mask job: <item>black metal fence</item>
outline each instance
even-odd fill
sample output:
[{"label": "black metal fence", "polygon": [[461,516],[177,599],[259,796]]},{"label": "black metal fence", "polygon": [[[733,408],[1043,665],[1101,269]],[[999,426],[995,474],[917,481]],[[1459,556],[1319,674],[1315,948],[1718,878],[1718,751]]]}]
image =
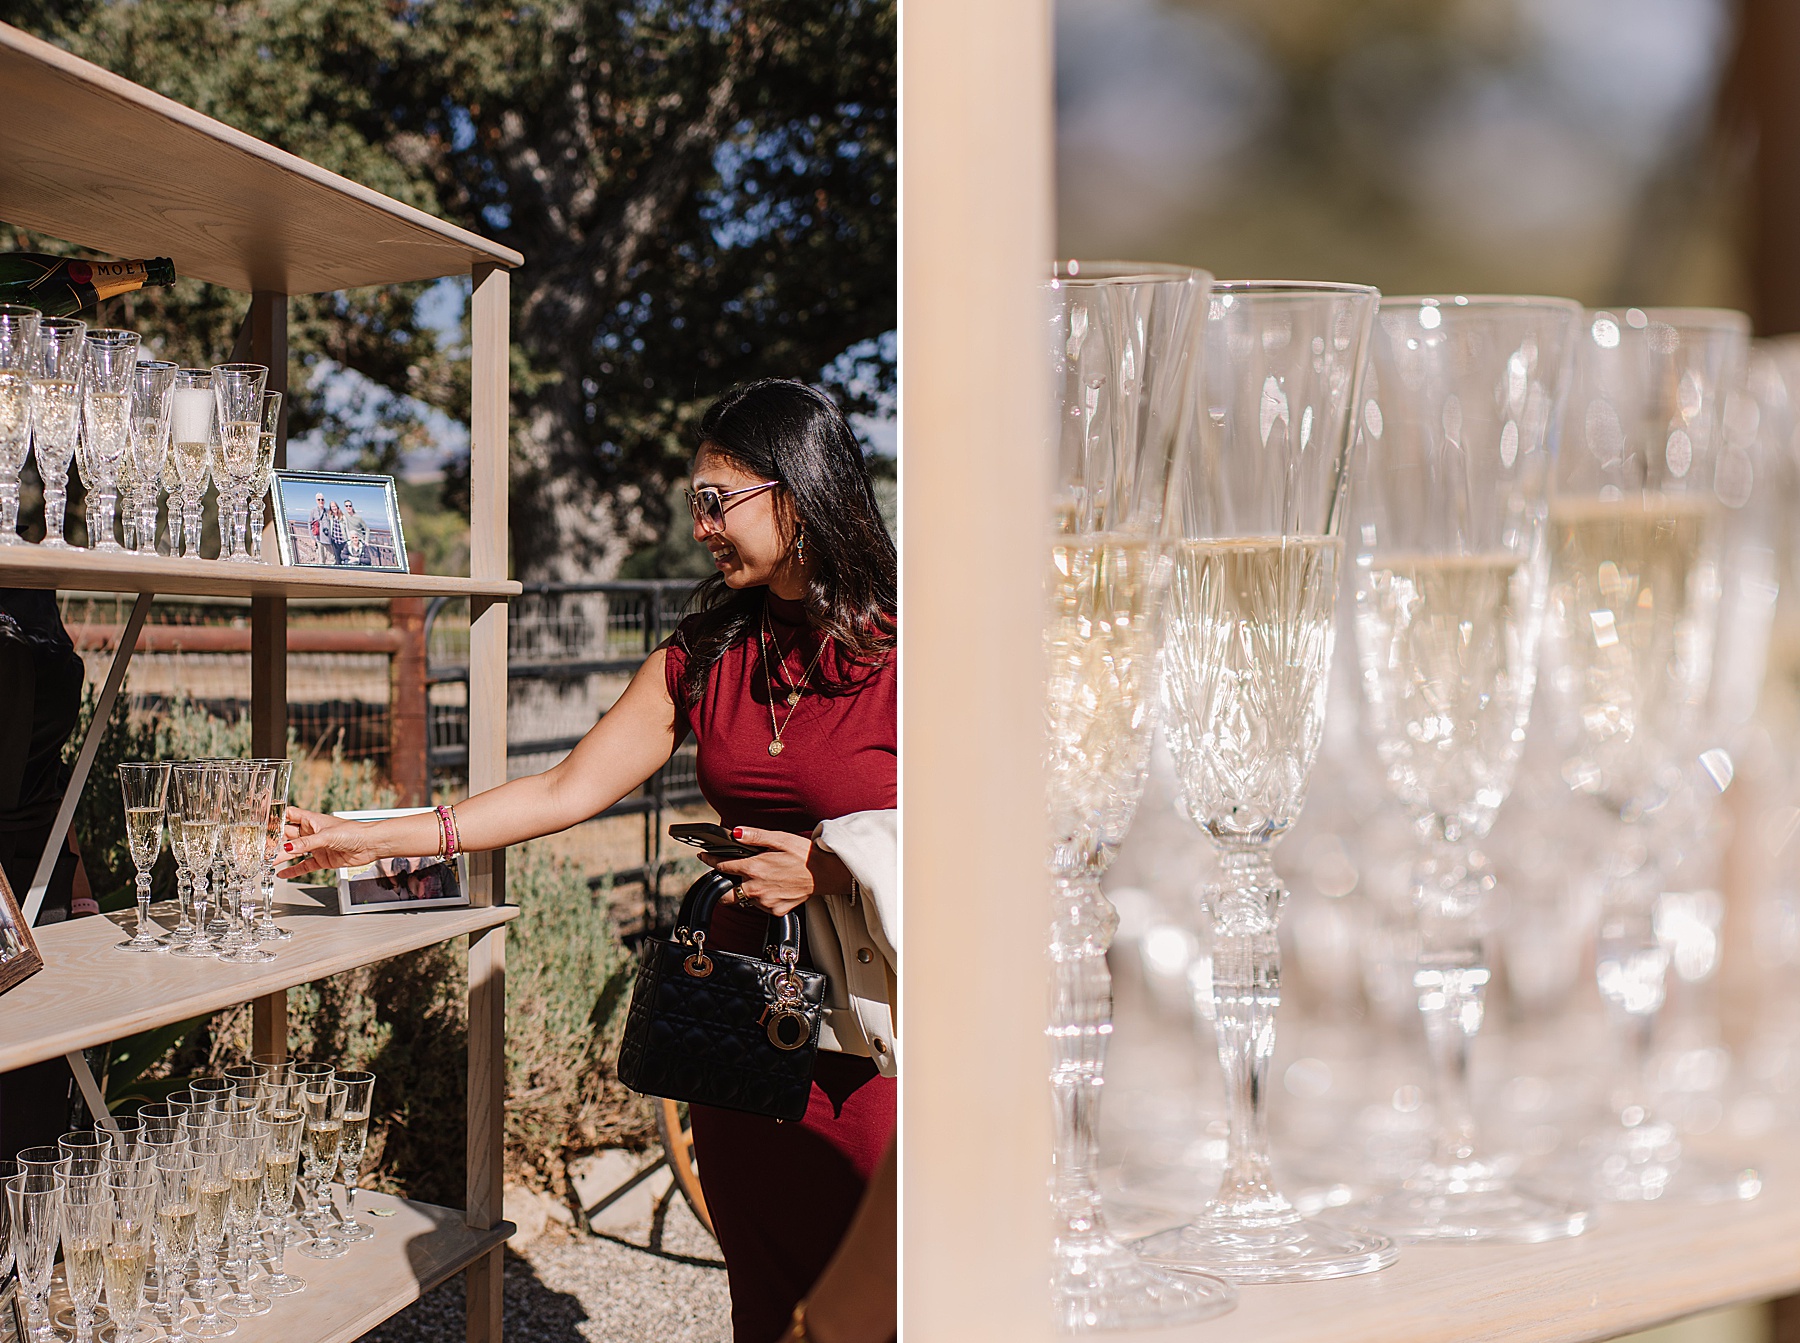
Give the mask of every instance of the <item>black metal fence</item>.
[{"label": "black metal fence", "polygon": [[[654,580],[579,584],[531,583],[508,606],[508,774],[517,775],[545,769],[567,754],[612,704],[644,659],[666,638],[680,618],[694,584],[688,581]],[[468,764],[468,615],[466,598],[437,598],[427,608],[425,622],[430,769],[436,782],[466,779]],[[691,741],[642,787],[594,819],[643,818],[643,864],[590,877],[590,885],[643,882],[649,920],[665,869],[664,810],[701,804]]]}]

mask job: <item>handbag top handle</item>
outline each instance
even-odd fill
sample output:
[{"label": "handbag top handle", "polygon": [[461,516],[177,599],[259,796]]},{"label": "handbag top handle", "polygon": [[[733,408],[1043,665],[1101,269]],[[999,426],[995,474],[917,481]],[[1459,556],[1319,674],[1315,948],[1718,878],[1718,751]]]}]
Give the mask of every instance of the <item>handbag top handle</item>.
[{"label": "handbag top handle", "polygon": [[[689,941],[695,932],[706,933],[710,928],[711,919],[723,896],[735,890],[736,882],[718,871],[709,871],[695,881],[685,894],[677,916],[674,936],[677,941]],[[799,952],[802,922],[796,912],[791,911],[781,916],[769,916],[775,927],[770,930],[778,935],[768,941],[768,947],[776,953],[770,958],[779,961],[782,948]]]}]

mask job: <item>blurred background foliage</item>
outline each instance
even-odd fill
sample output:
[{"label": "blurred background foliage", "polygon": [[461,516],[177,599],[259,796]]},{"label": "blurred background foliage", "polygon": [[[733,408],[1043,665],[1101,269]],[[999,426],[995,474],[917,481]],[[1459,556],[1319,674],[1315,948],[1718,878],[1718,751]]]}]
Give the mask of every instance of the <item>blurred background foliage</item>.
[{"label": "blurred background foliage", "polygon": [[1750,307],[1764,333],[1800,328],[1800,286],[1789,301],[1759,239],[1794,236],[1777,181],[1797,176],[1786,146],[1800,108],[1793,75],[1800,23],[1779,0],[1056,0],[1059,250],[1072,256],[1120,255],[1189,262],[1226,276],[1329,278],[1374,283],[1388,293],[1497,291],[1566,294],[1592,304],[1691,304]]},{"label": "blurred background foliage", "polygon": [[[526,7],[495,0],[0,0],[0,17],[116,72],[341,174],[520,250],[526,263],[512,275],[513,407],[512,536],[516,574],[530,579],[608,579],[635,552],[655,547],[669,529],[671,482],[685,472],[698,415],[716,394],[751,377],[788,376],[826,382],[849,410],[882,417],[892,405],[897,272],[895,0],[558,0]],[[408,500],[408,530],[421,529],[432,559],[452,559],[457,540],[414,521],[421,511],[466,510],[467,281],[297,297],[290,308],[290,433],[307,464],[433,477],[439,498]],[[227,357],[249,298],[186,280],[103,305],[102,320],[138,329],[158,356],[201,365]],[[0,226],[6,245],[68,251],[66,244]]]}]

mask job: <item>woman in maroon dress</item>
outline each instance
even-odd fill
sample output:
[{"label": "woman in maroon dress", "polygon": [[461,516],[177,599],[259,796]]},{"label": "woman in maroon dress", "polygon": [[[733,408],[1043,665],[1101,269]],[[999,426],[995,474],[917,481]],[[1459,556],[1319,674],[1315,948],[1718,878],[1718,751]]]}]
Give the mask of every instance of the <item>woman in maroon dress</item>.
[{"label": "woman in maroon dress", "polygon": [[[769,380],[729,392],[703,418],[690,493],[695,539],[709,547],[717,571],[696,593],[696,610],[640,669],[623,695],[566,759],[543,774],[515,780],[456,805],[452,819],[464,849],[489,850],[565,829],[604,810],[647,779],[690,732],[697,742],[700,786],[726,826],[761,853],[713,864],[738,882],[736,894],[714,916],[710,945],[755,954],[762,945],[768,920],[819,896],[850,896],[854,881],[843,861],[812,838],[823,821],[896,807],[896,554],[879,512],[859,445],[830,399],[798,382]],[[735,1343],[774,1343],[786,1334],[795,1307],[828,1263],[895,1128],[895,1081],[870,1057],[822,1048],[806,1116],[798,1125],[704,1106],[691,1107],[696,1159],[730,1278]],[[349,822],[291,809],[287,875],[441,851],[440,820],[430,813],[372,823]],[[853,1031],[838,1035],[843,1048],[859,1047]]]}]

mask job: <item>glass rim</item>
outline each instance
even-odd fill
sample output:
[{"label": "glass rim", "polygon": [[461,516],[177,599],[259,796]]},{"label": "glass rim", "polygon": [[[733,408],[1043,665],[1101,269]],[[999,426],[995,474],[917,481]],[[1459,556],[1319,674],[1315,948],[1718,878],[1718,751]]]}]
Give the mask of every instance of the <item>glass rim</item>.
[{"label": "glass rim", "polygon": [[1472,293],[1437,293],[1433,294],[1382,295],[1381,304],[1384,310],[1400,306],[1433,306],[1465,309],[1477,306],[1492,308],[1516,308],[1535,307],[1571,311],[1578,316],[1586,311],[1579,300],[1553,295]]},{"label": "glass rim", "polygon": [[36,319],[41,323],[44,319],[44,315],[37,309],[26,305],[10,303],[0,303],[0,319],[18,318],[29,316]]},{"label": "glass rim", "polygon": [[1051,263],[1050,286],[1057,288],[1079,288],[1134,284],[1173,284],[1214,283],[1213,274],[1201,267],[1173,263],[1110,259],[1057,258]]},{"label": "glass rim", "polygon": [[118,346],[141,344],[141,337],[139,333],[123,328],[93,327],[86,331],[86,340],[95,344]]},{"label": "glass rim", "polygon": [[1212,285],[1214,293],[1243,294],[1259,297],[1367,296],[1380,300],[1382,296],[1378,286],[1342,281],[1279,279],[1214,279]]},{"label": "glass rim", "polygon": [[1637,307],[1633,305],[1613,305],[1598,307],[1583,307],[1584,317],[1624,318],[1629,327],[1628,314],[1633,311],[1643,314],[1648,322],[1657,322],[1679,329],[1684,327],[1731,332],[1740,331],[1748,337],[1752,332],[1752,323],[1748,314],[1740,310],[1718,307]]}]

